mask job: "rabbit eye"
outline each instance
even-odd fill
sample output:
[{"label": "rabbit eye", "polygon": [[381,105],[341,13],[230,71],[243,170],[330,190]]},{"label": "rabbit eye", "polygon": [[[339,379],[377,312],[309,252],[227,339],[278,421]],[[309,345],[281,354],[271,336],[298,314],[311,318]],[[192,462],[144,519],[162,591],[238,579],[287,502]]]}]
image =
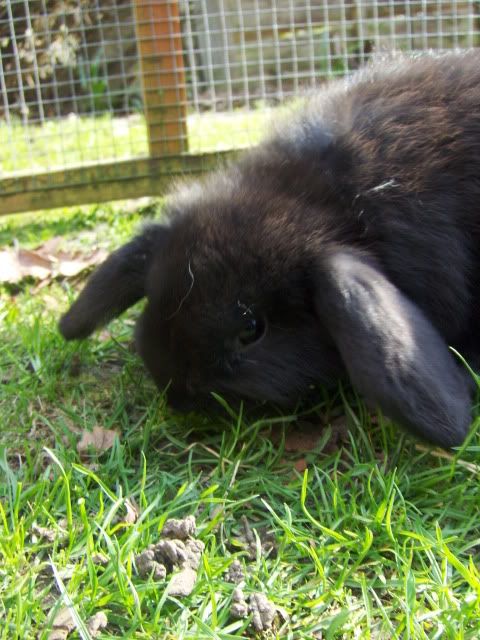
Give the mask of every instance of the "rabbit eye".
[{"label": "rabbit eye", "polygon": [[262,338],[265,332],[266,326],[265,322],[262,318],[258,318],[251,316],[246,319],[244,327],[239,333],[237,337],[240,346],[244,347],[253,344]]}]

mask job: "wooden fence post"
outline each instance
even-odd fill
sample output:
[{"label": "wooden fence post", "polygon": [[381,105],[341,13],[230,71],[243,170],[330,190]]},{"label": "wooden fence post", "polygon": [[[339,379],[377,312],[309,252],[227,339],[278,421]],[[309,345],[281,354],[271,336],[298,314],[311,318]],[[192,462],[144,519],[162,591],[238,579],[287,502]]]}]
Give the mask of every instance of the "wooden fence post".
[{"label": "wooden fence post", "polygon": [[135,15],[145,115],[148,130],[149,152],[151,157],[158,157],[182,154],[188,150],[185,70],[182,49],[179,4],[177,0],[134,0]]}]

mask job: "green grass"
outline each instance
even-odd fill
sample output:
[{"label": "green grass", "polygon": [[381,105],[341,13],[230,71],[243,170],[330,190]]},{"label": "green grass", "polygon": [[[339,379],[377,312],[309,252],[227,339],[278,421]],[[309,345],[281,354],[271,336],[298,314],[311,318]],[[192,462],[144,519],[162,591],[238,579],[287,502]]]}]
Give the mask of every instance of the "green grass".
[{"label": "green grass", "polygon": [[[249,419],[227,411],[214,420],[199,415],[181,416],[171,413],[129,347],[136,308],[90,340],[80,344],[64,344],[55,323],[79,284],[56,282],[38,290],[32,282],[14,290],[3,288],[0,294],[0,634],[2,640],[48,639],[54,614],[69,601],[83,623],[98,610],[107,613],[109,624],[99,638],[164,639],[254,638],[249,619],[236,621],[228,615],[235,585],[225,580],[225,571],[237,557],[245,568],[244,593],[261,592],[286,613],[264,638],[346,638],[478,639],[480,632],[480,439],[477,432],[459,453],[445,457],[421,447],[382,418],[373,419],[354,396],[339,394],[326,398],[311,416],[302,416],[321,432],[319,415],[327,423],[315,448],[303,453],[285,451],[285,436],[296,430],[296,416]],[[153,209],[140,210],[121,204],[2,219],[0,226],[0,246],[15,237],[25,247],[55,235],[64,234],[66,243],[114,247],[126,239]],[[156,540],[166,518],[194,514],[205,549],[195,588],[187,598],[168,597],[165,584],[136,576],[133,557]],[[84,461],[77,453],[78,432],[97,426],[118,429],[119,438],[113,449]],[[350,429],[345,443],[332,446],[332,420],[344,415]],[[241,539],[243,517],[257,534],[256,553],[250,559]],[[142,514],[135,524],[124,523],[126,498],[136,500]],[[37,525],[57,533],[50,543],[34,533]],[[267,533],[273,537],[276,553],[263,552],[261,543]],[[298,457],[308,465],[306,473],[298,473],[293,466]],[[106,567],[94,563],[95,553],[107,555]],[[89,638],[77,629],[68,638]]]},{"label": "green grass", "polygon": [[[147,130],[144,115],[139,114],[116,119],[106,115],[95,118],[71,116],[57,121],[49,121],[42,125],[30,125],[25,127],[18,119],[9,124],[0,120],[0,140],[4,141],[0,154],[0,178],[20,172],[38,172],[98,161],[117,160],[146,156],[148,152]],[[189,152],[198,153],[244,147],[258,141],[269,118],[269,109],[250,111],[237,110],[231,113],[206,113],[188,115]]]}]

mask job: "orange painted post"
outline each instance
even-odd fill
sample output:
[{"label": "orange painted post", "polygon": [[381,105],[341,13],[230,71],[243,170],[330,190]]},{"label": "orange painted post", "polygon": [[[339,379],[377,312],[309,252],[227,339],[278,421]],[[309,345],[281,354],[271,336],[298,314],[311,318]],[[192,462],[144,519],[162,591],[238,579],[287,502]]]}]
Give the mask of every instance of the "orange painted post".
[{"label": "orange painted post", "polygon": [[186,84],[182,45],[179,7],[177,0],[134,0],[135,15],[145,115],[147,121],[150,157],[178,155],[188,150],[187,129]]}]

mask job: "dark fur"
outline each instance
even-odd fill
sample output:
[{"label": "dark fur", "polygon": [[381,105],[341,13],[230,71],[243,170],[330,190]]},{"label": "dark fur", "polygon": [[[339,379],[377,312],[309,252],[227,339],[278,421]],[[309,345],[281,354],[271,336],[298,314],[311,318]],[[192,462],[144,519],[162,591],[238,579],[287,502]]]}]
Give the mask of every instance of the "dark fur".
[{"label": "dark fur", "polygon": [[[346,369],[353,383],[371,403],[421,436],[446,447],[462,443],[470,423],[470,380],[446,346],[452,345],[475,363],[479,361],[480,269],[480,56],[478,52],[380,62],[349,80],[333,83],[311,98],[297,117],[238,163],[203,182],[180,190],[169,203],[170,224],[153,226],[111,256],[95,274],[59,326],[66,338],[83,337],[144,295],[149,301],[137,327],[137,344],[147,366],[161,389],[171,381],[169,399],[176,405],[204,399],[213,390],[223,394],[286,403],[296,400],[312,384],[336,380]],[[249,347],[239,348],[237,336],[251,314],[268,319],[265,337]]]}]

